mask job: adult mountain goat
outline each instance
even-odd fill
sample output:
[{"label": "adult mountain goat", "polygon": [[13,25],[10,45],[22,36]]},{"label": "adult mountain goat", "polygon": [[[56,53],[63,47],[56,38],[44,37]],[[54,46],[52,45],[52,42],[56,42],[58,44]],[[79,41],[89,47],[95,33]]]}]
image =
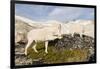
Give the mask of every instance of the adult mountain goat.
[{"label": "adult mountain goat", "polygon": [[73,37],[74,33],[79,33],[82,38],[82,35],[86,35],[94,38],[94,22],[90,20],[86,20],[88,21],[75,21],[64,24],[62,24],[61,34],[72,34]]},{"label": "adult mountain goat", "polygon": [[45,52],[48,53],[47,49],[48,47],[48,42],[49,40],[53,40],[57,38],[60,39],[61,37],[61,32],[60,34],[61,30],[61,25],[59,24],[53,24],[53,26],[41,28],[42,29],[34,29],[29,32],[27,36],[28,42],[25,48],[25,55],[27,55],[27,49],[29,48],[33,41],[34,41],[34,44],[32,48],[33,48],[35,52],[38,52],[36,48],[36,45],[38,41],[44,41],[45,43]]}]

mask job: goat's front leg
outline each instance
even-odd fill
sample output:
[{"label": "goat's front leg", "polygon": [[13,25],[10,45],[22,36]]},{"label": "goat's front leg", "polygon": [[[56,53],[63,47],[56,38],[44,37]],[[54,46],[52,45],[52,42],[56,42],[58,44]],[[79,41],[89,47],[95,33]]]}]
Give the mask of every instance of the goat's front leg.
[{"label": "goat's front leg", "polygon": [[38,52],[36,48],[36,41],[33,47],[32,47],[37,54]]},{"label": "goat's front leg", "polygon": [[48,47],[48,41],[45,41],[45,53],[48,53],[47,49]]},{"label": "goat's front leg", "polygon": [[80,33],[80,37],[82,38],[83,37],[83,33]]},{"label": "goat's front leg", "polygon": [[71,36],[74,37],[74,33],[72,33]]}]

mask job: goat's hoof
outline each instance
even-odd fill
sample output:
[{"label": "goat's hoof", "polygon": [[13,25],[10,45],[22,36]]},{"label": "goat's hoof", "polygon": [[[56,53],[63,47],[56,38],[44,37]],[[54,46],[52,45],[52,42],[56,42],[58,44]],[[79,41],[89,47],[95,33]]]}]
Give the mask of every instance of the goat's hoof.
[{"label": "goat's hoof", "polygon": [[47,54],[48,54],[48,52],[44,52]]},{"label": "goat's hoof", "polygon": [[38,53],[40,52],[36,51],[34,52]]},{"label": "goat's hoof", "polygon": [[27,53],[24,54],[27,55]]}]

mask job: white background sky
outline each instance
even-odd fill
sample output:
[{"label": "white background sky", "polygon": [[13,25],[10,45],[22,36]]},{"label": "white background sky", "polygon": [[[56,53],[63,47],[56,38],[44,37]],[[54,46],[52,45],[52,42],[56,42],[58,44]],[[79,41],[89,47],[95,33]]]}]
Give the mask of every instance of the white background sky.
[{"label": "white background sky", "polygon": [[[0,0],[0,69],[10,69],[10,66],[9,68],[10,64],[10,0]],[[49,67],[45,67],[33,68],[36,69],[52,69],[50,68],[55,69],[99,69],[100,67],[100,0],[35,0],[37,1],[41,1],[56,2],[68,3],[79,4],[95,5],[99,6],[96,8],[98,9],[97,12],[98,12],[97,15],[97,24],[98,22],[97,26],[97,30],[98,28],[97,33],[98,31],[97,36],[98,34],[97,41],[97,56],[98,54],[97,59],[97,64],[91,64],[77,65],[62,66]]]}]

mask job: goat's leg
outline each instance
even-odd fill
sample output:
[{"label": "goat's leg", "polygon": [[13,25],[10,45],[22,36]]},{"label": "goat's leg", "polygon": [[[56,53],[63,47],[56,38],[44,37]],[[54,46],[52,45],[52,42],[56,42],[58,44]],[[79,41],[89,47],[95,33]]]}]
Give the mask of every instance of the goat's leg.
[{"label": "goat's leg", "polygon": [[45,53],[48,53],[47,49],[48,47],[48,41],[45,41]]},{"label": "goat's leg", "polygon": [[80,34],[81,39],[82,38],[84,34],[85,30],[84,32],[84,28]]},{"label": "goat's leg", "polygon": [[25,55],[27,55],[27,50],[31,44],[32,42],[33,41],[28,41],[28,42],[25,48]]},{"label": "goat's leg", "polygon": [[71,36],[74,37],[74,33],[72,33]]},{"label": "goat's leg", "polygon": [[82,38],[83,34],[84,33],[80,33],[80,37]]},{"label": "goat's leg", "polygon": [[36,48],[36,42],[35,42],[33,47],[32,47],[37,54],[38,52]]}]

